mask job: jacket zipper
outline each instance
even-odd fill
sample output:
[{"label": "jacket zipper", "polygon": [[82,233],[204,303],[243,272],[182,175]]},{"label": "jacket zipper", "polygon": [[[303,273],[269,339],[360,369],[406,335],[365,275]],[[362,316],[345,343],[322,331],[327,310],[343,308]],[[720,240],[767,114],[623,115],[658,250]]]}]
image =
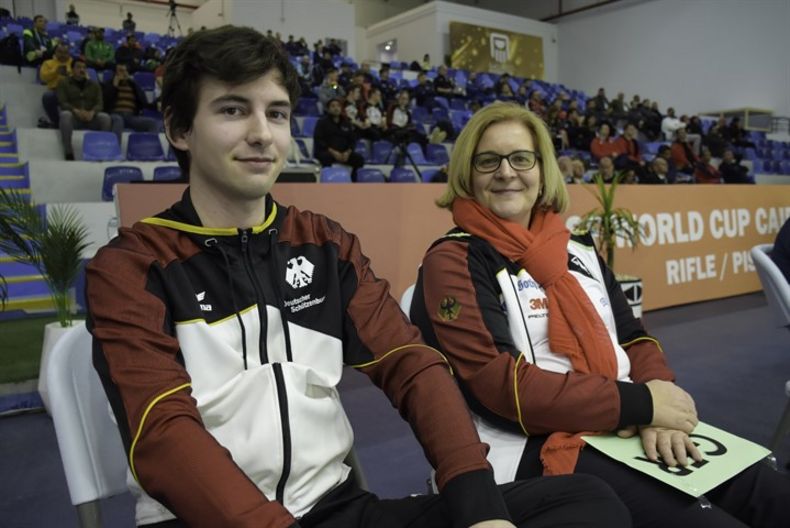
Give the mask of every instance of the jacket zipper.
[{"label": "jacket zipper", "polygon": [[267,345],[268,320],[266,300],[261,287],[254,272],[249,252],[249,235],[248,230],[242,230],[240,234],[243,259],[245,269],[255,291],[259,314],[260,327],[259,340],[259,352],[261,364],[269,363]]},{"label": "jacket zipper", "polygon": [[283,446],[283,466],[281,475],[276,488],[276,500],[284,505],[284,494],[286,483],[290,473],[291,465],[291,437],[289,425],[289,414],[287,393],[282,370],[282,365],[279,363],[273,363],[272,365],[276,384],[281,423]]}]

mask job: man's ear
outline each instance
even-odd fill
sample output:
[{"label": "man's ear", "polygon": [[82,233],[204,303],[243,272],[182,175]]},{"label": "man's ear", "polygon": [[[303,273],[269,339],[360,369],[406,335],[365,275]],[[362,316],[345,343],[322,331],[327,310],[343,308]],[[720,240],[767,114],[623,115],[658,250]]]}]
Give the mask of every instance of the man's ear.
[{"label": "man's ear", "polygon": [[172,112],[170,108],[166,108],[164,115],[164,125],[166,137],[173,147],[179,150],[188,151],[189,149],[186,139],[188,132],[178,132],[173,130],[171,125],[172,117]]}]

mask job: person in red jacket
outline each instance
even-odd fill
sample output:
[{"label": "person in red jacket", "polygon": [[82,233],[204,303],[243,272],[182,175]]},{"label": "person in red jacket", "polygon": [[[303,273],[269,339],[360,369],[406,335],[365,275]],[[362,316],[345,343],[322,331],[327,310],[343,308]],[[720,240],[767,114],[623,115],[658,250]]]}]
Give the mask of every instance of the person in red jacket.
[{"label": "person in red jacket", "polygon": [[602,122],[599,127],[596,138],[591,141],[590,148],[590,152],[597,161],[606,156],[610,157],[614,159],[625,151],[621,143],[615,140],[611,135],[611,126],[606,122]]},{"label": "person in red jacket", "polygon": [[718,169],[710,163],[712,157],[710,149],[703,145],[700,159],[695,163],[694,177],[696,183],[700,183],[717,184],[722,183],[721,175]]},{"label": "person in red jacket", "polygon": [[685,128],[680,128],[675,133],[675,140],[671,146],[671,157],[678,172],[690,175],[694,174],[695,166],[699,159],[694,153],[691,145],[688,140]]}]

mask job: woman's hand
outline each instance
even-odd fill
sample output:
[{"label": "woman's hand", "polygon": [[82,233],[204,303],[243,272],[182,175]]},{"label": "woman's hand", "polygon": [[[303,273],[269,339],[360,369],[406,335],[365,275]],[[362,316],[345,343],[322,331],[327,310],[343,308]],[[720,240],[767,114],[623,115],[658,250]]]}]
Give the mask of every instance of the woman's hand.
[{"label": "woman's hand", "polygon": [[692,397],[685,391],[670,381],[652,380],[646,383],[653,399],[653,419],[650,425],[656,427],[678,430],[688,433],[692,432],[698,423],[696,408]]},{"label": "woman's hand", "polygon": [[[664,463],[671,468],[677,465],[688,466],[688,455],[695,461],[702,461],[703,457],[698,449],[684,431],[648,426],[638,429],[646,456],[652,461],[657,462],[659,454]],[[618,436],[622,438],[628,438],[636,434],[637,427],[632,426],[617,432]]]}]

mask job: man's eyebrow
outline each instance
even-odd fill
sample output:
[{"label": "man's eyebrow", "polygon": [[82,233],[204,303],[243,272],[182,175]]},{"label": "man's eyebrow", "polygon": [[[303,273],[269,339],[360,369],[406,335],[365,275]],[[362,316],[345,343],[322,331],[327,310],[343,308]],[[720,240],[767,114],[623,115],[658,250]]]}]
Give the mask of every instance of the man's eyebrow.
[{"label": "man's eyebrow", "polygon": [[210,105],[214,106],[225,103],[235,102],[238,103],[248,104],[251,102],[248,98],[233,94],[227,94],[218,97],[211,101]]},{"label": "man's eyebrow", "polygon": [[269,107],[283,107],[289,109],[291,109],[291,104],[289,100],[285,99],[281,100],[277,100],[273,101],[269,104]]}]

